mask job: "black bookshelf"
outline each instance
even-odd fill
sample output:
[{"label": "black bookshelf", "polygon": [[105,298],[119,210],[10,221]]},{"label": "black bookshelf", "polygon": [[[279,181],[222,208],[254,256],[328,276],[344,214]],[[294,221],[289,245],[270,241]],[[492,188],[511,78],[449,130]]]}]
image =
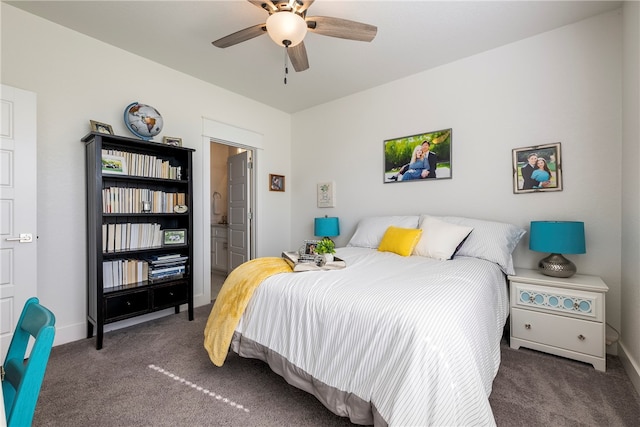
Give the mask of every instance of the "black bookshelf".
[{"label": "black bookshelf", "polygon": [[[148,313],[173,307],[178,314],[182,305],[187,303],[189,320],[193,320],[193,227],[192,204],[193,195],[192,170],[192,149],[114,135],[92,132],[82,138],[86,152],[87,242],[88,266],[87,337],[92,338],[96,329],[96,349],[102,349],[104,325]],[[165,230],[178,230],[178,240],[165,242]],[[103,158],[116,162],[103,168]],[[171,256],[180,261],[171,262],[173,258],[163,259]],[[142,200],[151,202],[146,207]]]}]

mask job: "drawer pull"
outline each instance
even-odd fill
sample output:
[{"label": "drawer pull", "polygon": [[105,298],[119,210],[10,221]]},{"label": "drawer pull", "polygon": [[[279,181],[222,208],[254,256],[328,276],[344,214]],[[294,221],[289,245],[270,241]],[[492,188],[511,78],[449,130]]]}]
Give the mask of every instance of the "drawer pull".
[{"label": "drawer pull", "polygon": [[580,340],[583,341],[587,338],[581,334],[578,336],[579,341]]},{"label": "drawer pull", "polygon": [[525,325],[525,329],[531,329],[531,324],[527,323]]},{"label": "drawer pull", "polygon": [[131,302],[130,301],[126,301],[126,304],[129,308],[131,306]]},{"label": "drawer pull", "polygon": [[172,296],[173,298],[174,294],[173,292],[169,292],[169,296]]}]

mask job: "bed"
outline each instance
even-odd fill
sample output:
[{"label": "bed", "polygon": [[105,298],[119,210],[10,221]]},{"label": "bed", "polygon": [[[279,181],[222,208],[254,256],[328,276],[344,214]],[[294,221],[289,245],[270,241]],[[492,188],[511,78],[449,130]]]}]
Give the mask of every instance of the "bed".
[{"label": "bed", "polygon": [[436,217],[423,215],[364,218],[346,247],[338,248],[336,255],[345,260],[347,267],[341,270],[274,274],[261,280],[252,293],[234,329],[230,348],[241,356],[261,359],[291,384],[316,396],[327,408],[357,424],[382,426],[411,425],[495,425],[488,399],[500,362],[500,342],[508,312],[508,295],[505,274],[511,274],[513,269],[511,254],[525,230],[510,224],[458,217]]}]

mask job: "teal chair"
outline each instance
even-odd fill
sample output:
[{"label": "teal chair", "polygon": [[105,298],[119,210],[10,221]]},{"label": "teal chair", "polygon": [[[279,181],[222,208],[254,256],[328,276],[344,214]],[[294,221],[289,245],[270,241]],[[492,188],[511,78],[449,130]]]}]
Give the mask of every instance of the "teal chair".
[{"label": "teal chair", "polygon": [[[51,311],[39,304],[39,300],[31,297],[25,304],[10,344],[6,358],[3,366],[4,376],[2,384],[7,425],[8,427],[27,426],[31,425],[47,364],[53,343],[55,332],[55,316]],[[27,360],[25,360],[27,347],[31,335],[36,339]]]}]

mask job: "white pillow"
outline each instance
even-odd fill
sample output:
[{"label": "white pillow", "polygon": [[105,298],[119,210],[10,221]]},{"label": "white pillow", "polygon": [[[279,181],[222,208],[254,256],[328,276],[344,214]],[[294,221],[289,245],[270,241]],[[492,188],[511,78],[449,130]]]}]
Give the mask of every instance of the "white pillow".
[{"label": "white pillow", "polygon": [[347,245],[353,247],[361,247],[377,249],[385,233],[389,226],[393,226],[403,228],[417,228],[418,224],[419,216],[389,216],[367,217],[360,220],[354,234]]},{"label": "white pillow", "polygon": [[442,260],[451,260],[461,242],[469,236],[473,229],[473,227],[458,225],[445,222],[431,216],[423,215],[420,221],[420,228],[423,230],[421,238],[414,249],[412,254]]},{"label": "white pillow", "polygon": [[460,217],[448,216],[446,217],[436,217],[440,220],[454,224],[473,227],[473,231],[464,242],[456,254],[456,256],[468,256],[487,260],[495,263],[499,265],[505,274],[511,275],[515,274],[512,257],[512,253],[520,240],[526,232],[526,230],[513,224]]}]

